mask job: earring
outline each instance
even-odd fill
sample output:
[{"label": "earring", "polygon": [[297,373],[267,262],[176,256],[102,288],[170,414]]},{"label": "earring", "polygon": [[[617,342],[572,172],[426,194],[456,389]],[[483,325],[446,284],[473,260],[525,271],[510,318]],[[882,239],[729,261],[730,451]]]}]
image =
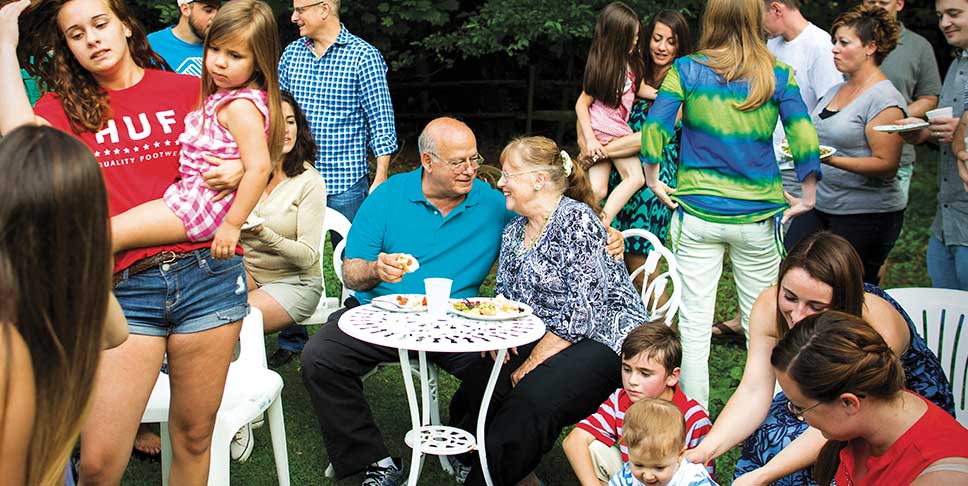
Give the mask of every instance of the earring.
[{"label": "earring", "polygon": [[533,186],[533,188],[535,191],[539,191],[541,189],[541,185],[539,183],[535,183]]},{"label": "earring", "polygon": [[866,58],[869,59],[871,58],[871,54],[867,53],[869,54],[866,54]]}]

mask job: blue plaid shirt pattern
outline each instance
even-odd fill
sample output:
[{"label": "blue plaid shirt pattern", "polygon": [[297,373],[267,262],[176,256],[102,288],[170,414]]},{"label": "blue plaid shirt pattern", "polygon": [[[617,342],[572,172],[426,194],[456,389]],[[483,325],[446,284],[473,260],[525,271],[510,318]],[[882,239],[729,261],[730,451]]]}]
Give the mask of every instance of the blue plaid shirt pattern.
[{"label": "blue plaid shirt pattern", "polygon": [[341,30],[332,46],[318,58],[312,50],[313,40],[303,37],[286,46],[279,63],[279,79],[281,89],[289,91],[307,116],[318,150],[315,165],[324,178],[328,195],[343,193],[368,172],[367,146],[374,156],[388,155],[396,151],[398,146],[394,121],[394,114],[386,77],[387,66],[378,50],[341,26]]}]

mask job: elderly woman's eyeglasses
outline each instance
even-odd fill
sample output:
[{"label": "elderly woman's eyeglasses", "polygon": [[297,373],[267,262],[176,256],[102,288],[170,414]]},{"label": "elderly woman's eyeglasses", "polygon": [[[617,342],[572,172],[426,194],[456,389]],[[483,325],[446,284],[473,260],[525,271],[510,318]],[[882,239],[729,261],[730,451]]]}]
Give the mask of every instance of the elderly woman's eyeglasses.
[{"label": "elderly woman's eyeglasses", "polygon": [[804,409],[798,407],[788,400],[786,404],[786,408],[787,412],[798,420],[798,421],[802,422],[806,419],[804,417],[805,413],[815,408],[824,402],[818,402],[811,406]]},{"label": "elderly woman's eyeglasses", "polygon": [[484,162],[483,156],[478,153],[465,159],[453,160],[443,160],[440,156],[433,152],[426,152],[431,156],[444,163],[454,172],[460,172],[464,171],[469,167],[476,169]]},{"label": "elderly woman's eyeglasses", "polygon": [[292,12],[297,15],[303,15],[306,10],[312,7],[318,6],[324,4],[328,0],[324,0],[315,3],[299,7],[293,7]]},{"label": "elderly woman's eyeglasses", "polygon": [[533,170],[523,171],[512,173],[507,172],[502,170],[501,173],[501,179],[508,180],[516,176],[523,175],[545,171],[547,169],[535,169]]}]

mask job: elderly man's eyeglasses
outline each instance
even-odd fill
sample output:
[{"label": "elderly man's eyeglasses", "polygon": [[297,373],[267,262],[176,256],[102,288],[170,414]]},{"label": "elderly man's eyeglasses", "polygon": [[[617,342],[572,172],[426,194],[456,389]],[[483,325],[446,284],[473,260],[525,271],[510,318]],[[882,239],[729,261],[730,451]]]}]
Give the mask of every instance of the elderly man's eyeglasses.
[{"label": "elderly man's eyeglasses", "polygon": [[327,2],[324,0],[315,3],[299,7],[293,7],[292,12],[297,15],[303,15],[306,10],[312,7],[318,6]]},{"label": "elderly man's eyeglasses", "polygon": [[465,170],[469,167],[476,169],[484,162],[484,158],[479,154],[473,155],[465,159],[448,161],[441,158],[436,154],[432,152],[428,152],[429,155],[446,164],[449,168],[455,172],[460,172]]}]

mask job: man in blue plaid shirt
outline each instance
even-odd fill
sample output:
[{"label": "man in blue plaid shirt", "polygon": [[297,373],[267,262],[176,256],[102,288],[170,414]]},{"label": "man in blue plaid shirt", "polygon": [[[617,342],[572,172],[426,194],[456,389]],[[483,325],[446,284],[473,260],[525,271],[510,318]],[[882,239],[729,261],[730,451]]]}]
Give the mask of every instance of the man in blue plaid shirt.
[{"label": "man in blue plaid shirt", "polygon": [[[293,0],[292,20],[299,28],[300,37],[285,48],[279,63],[280,89],[290,91],[306,115],[318,147],[316,166],[323,176],[327,189],[327,205],[341,212],[351,221],[366,195],[387,178],[390,155],[397,150],[397,144],[393,109],[386,78],[387,65],[376,48],[349,32],[341,23],[339,17],[339,0]],[[367,147],[376,156],[377,166],[374,180],[368,184]]]},{"label": "man in blue plaid shirt", "polygon": [[[339,0],[294,0],[291,20],[299,27],[300,38],[288,45],[282,54],[279,65],[280,88],[291,93],[306,115],[318,149],[315,165],[324,178],[327,191],[327,205],[352,220],[367,194],[387,179],[390,155],[398,149],[393,109],[386,78],[387,65],[376,48],[349,32],[339,21]],[[269,365],[278,368],[300,353],[309,336],[303,326],[292,326],[279,333],[279,348],[269,359]],[[372,184],[368,180],[367,147],[376,157],[377,166]],[[333,232],[334,245],[340,240]]]}]

